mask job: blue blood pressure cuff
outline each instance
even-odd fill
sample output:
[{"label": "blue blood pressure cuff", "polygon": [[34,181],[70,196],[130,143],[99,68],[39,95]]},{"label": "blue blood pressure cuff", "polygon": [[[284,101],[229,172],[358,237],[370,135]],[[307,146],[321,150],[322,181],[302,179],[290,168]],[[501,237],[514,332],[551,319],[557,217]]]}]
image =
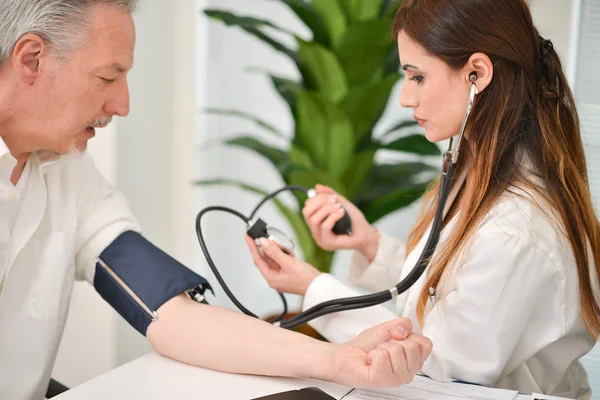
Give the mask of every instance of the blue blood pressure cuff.
[{"label": "blue blood pressure cuff", "polygon": [[138,331],[144,336],[150,323],[158,318],[156,311],[159,307],[172,298],[180,294],[185,293],[191,298],[199,302],[206,303],[203,291],[212,289],[206,280],[183,265],[155,246],[138,233],[131,231],[127,231],[114,240],[101,254],[96,261],[96,268],[94,280],[94,286],[97,291],[108,303]]}]

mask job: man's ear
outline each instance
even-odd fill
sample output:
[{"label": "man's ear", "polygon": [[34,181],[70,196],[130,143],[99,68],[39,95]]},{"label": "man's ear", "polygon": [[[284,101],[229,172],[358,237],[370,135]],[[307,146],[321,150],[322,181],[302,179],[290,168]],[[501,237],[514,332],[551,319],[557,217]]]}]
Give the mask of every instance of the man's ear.
[{"label": "man's ear", "polygon": [[464,68],[465,80],[469,85],[471,84],[469,76],[474,72],[476,74],[477,78],[475,82],[479,93],[483,92],[492,80],[494,72],[494,67],[490,58],[486,54],[478,52],[472,55],[467,62]]},{"label": "man's ear", "polygon": [[22,36],[17,42],[11,56],[11,62],[18,75],[25,83],[29,85],[33,84],[38,77],[41,68],[40,64],[43,56],[47,55],[49,48],[45,40],[38,35],[29,33]]}]

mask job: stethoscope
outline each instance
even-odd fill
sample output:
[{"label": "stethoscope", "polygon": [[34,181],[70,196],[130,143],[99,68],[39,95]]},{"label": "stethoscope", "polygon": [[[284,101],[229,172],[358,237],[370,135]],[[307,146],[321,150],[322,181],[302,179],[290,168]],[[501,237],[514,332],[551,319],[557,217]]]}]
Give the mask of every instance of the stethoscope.
[{"label": "stethoscope", "polygon": [[[475,82],[478,76],[473,72],[469,77],[471,84],[470,96],[467,109],[454,147],[454,138],[450,138],[448,149],[443,156],[442,169],[437,208],[430,233],[423,250],[414,268],[403,280],[390,289],[372,294],[331,300],[318,304],[303,312],[293,317],[283,320],[287,312],[287,303],[282,293],[277,292],[282,300],[284,309],[281,315],[271,322],[287,329],[292,329],[321,316],[338,312],[375,306],[393,299],[406,291],[417,282],[426,269],[438,243],[443,223],[445,205],[451,189],[452,180],[457,164],[460,146],[466,125],[473,106],[474,98],[478,91]],[[262,237],[272,240],[278,244],[284,252],[290,253],[294,246],[292,241],[282,231],[270,226],[256,216],[259,210],[265,203],[284,191],[299,191],[304,193],[310,198],[316,195],[315,190],[293,185],[284,187],[264,197],[254,209],[248,217],[233,209],[220,206],[207,207],[199,212],[196,219],[196,230],[198,239],[203,252],[210,267],[216,278],[231,301],[245,314],[257,318],[257,316],[241,304],[229,289],[216,267],[210,255],[203,237],[201,226],[201,218],[210,211],[223,211],[237,216],[246,222],[248,227],[247,234],[255,240]],[[351,234],[351,220],[346,212],[344,217],[336,223],[332,230],[337,234]]]}]

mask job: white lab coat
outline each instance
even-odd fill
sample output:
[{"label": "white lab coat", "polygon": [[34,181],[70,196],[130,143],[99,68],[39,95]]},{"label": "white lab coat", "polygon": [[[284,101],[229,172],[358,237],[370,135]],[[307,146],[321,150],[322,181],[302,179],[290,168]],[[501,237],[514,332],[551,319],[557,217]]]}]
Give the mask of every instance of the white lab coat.
[{"label": "white lab coat", "polygon": [[[310,324],[330,341],[337,343],[351,339],[363,330],[381,322],[400,316],[411,318],[416,330],[432,340],[433,350],[421,371],[439,381],[459,380],[529,393],[535,392],[572,398],[588,399],[590,394],[586,373],[577,360],[594,346],[595,341],[587,331],[580,310],[579,281],[574,257],[566,238],[544,212],[533,204],[530,197],[507,193],[485,218],[475,233],[470,246],[452,265],[438,288],[435,301],[429,300],[423,329],[419,326],[416,316],[416,304],[426,278],[425,273],[413,287],[396,299],[396,314],[382,306],[333,314],[316,319]],[[388,290],[412,270],[423,248],[428,234],[428,230],[414,250],[406,258],[404,244],[383,234],[375,260],[370,264],[359,254],[355,254],[350,270],[351,282],[370,291]],[[304,300],[303,310],[326,300],[359,294],[328,274],[321,274],[309,287]],[[455,216],[443,230],[435,257],[456,222]],[[457,193],[452,193],[449,200],[450,204]]]}]

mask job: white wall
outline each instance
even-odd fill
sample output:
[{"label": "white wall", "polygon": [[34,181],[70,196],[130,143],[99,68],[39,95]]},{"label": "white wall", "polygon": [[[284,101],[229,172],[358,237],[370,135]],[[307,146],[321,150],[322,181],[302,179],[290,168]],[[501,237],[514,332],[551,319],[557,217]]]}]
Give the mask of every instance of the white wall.
[{"label": "white wall", "polygon": [[571,39],[571,29],[573,5],[573,0],[529,0],[530,6],[533,16],[534,22],[540,32],[541,35],[547,39],[551,39],[566,68],[571,68],[570,59],[573,43]]}]

